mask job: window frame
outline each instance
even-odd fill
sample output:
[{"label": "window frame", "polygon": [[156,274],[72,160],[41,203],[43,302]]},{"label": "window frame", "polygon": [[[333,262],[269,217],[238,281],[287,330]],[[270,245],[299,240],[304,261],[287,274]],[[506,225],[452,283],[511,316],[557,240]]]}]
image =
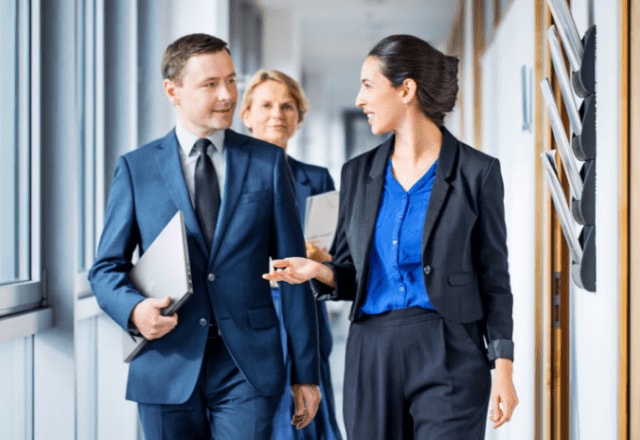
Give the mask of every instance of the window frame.
[{"label": "window frame", "polygon": [[39,1],[17,1],[18,11],[18,33],[19,55],[17,68],[19,77],[27,79],[18,87],[18,117],[20,121],[18,135],[19,150],[28,152],[22,160],[21,170],[26,170],[29,174],[26,181],[25,197],[29,200],[21,209],[28,206],[28,247],[29,253],[25,258],[27,280],[7,283],[0,285],[0,342],[34,334],[53,325],[53,310],[47,307],[46,284],[46,273],[42,270],[41,239],[41,218],[42,206],[41,176],[40,99],[41,95],[40,50],[40,28],[33,23],[39,23],[41,15]]}]

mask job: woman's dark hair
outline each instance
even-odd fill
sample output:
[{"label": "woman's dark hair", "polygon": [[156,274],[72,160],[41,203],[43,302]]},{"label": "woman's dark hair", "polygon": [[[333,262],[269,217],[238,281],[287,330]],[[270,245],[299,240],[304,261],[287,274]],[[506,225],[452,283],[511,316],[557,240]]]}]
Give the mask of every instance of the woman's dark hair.
[{"label": "woman's dark hair", "polygon": [[216,53],[220,51],[225,50],[230,53],[226,42],[214,36],[201,33],[196,33],[183,36],[176,40],[167,47],[163,55],[161,67],[163,78],[174,81],[179,84],[182,79],[184,67],[189,59],[195,55],[207,53]]},{"label": "woman's dark hair", "polygon": [[452,110],[455,104],[458,90],[457,74],[458,70],[458,59],[444,54],[425,41],[412,35],[392,35],[383,39],[375,45],[368,55],[378,58],[382,74],[392,83],[393,87],[399,87],[405,79],[410,78],[416,82],[418,100],[423,113],[439,126],[443,124],[445,114]]}]

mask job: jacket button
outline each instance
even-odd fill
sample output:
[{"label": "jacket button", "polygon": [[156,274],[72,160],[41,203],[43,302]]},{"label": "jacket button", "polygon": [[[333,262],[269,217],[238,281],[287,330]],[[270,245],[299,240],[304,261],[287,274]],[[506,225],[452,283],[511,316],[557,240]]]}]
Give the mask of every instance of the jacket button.
[{"label": "jacket button", "polygon": [[203,327],[208,326],[208,322],[207,319],[203,318],[200,318],[199,323],[199,325]]},{"label": "jacket button", "polygon": [[207,278],[209,282],[213,282],[215,279],[215,275],[213,273],[209,273],[207,277]]},{"label": "jacket button", "polygon": [[430,265],[426,265],[423,270],[426,275],[429,275],[431,272],[431,267]]}]

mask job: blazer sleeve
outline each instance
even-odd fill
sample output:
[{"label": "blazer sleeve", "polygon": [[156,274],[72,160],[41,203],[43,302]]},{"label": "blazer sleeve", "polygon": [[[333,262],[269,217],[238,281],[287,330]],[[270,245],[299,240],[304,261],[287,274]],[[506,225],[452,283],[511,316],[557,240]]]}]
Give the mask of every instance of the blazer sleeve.
[{"label": "blazer sleeve", "polygon": [[101,308],[124,329],[127,330],[130,315],[135,305],[144,299],[143,295],[135,289],[129,280],[128,273],[132,266],[132,255],[140,240],[137,224],[135,220],[133,189],[131,176],[125,157],[120,157],[117,162],[109,194],[103,230],[101,236],[96,258],[89,272],[89,280],[98,302]]},{"label": "blazer sleeve", "polygon": [[[280,283],[280,291],[283,311],[282,315],[288,337],[289,347],[289,355],[292,361],[291,372],[291,384],[319,384],[319,352],[317,330],[317,320],[315,300],[307,283],[295,285]],[[287,164],[283,154],[278,153],[274,171],[274,227],[275,231],[271,255],[275,258],[282,258],[292,256],[305,256],[304,238],[296,206],[293,180]]]},{"label": "blazer sleeve", "polygon": [[340,193],[339,204],[338,219],[335,236],[330,251],[334,261],[325,263],[334,273],[336,287],[332,288],[316,280],[311,280],[311,286],[315,296],[319,300],[346,300],[351,301],[355,300],[357,282],[356,281],[356,271],[351,257],[349,245],[347,238],[347,225],[349,218],[350,206],[353,202],[351,193],[354,184],[351,180],[353,174],[346,169],[350,166],[346,163],[342,170],[341,177],[342,184]]},{"label": "blazer sleeve", "polygon": [[513,359],[513,344],[512,340],[513,326],[512,313],[513,301],[508,270],[508,254],[506,242],[506,230],[504,204],[504,190],[499,161],[493,160],[478,191],[478,207],[479,211],[477,229],[473,237],[473,248],[477,250],[476,262],[486,325],[486,332],[488,343],[488,353],[490,360],[501,357]]}]

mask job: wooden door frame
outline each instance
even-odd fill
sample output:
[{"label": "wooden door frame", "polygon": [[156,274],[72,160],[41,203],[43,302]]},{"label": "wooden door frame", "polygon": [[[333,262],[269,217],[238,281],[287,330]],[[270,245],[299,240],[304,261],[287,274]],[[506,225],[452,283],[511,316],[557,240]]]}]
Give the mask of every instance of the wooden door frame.
[{"label": "wooden door frame", "polygon": [[621,53],[623,78],[622,83],[622,120],[621,177],[621,214],[625,213],[628,206],[628,216],[621,215],[621,257],[620,289],[621,293],[621,321],[620,328],[622,355],[620,371],[620,439],[640,439],[640,418],[629,416],[640,413],[640,277],[637,270],[640,260],[640,162],[640,80],[638,76],[640,69],[640,0],[627,0],[623,2],[622,25],[622,49]]},{"label": "wooden door frame", "polygon": [[[541,208],[536,211],[536,241],[539,245],[536,250],[536,349],[536,376],[535,438],[557,440],[568,439],[570,434],[570,330],[571,261],[559,220],[547,189],[542,163],[539,159],[536,163],[536,205]],[[540,84],[544,78],[549,78],[558,103],[562,101],[561,95],[551,63],[546,32],[552,24],[552,17],[546,0],[535,0],[536,19],[535,28],[535,53],[536,63],[534,84]],[[536,86],[535,101],[535,127],[537,157],[548,149],[557,148],[552,134],[544,100],[540,88]],[[560,161],[558,169],[560,182],[567,193],[568,181]],[[565,125],[569,126],[566,111],[562,104],[558,108]]]},{"label": "wooden door frame", "polygon": [[[540,243],[535,252],[535,281],[536,303],[535,318],[536,325],[535,332],[536,359],[535,368],[535,381],[536,385],[534,439],[551,439],[551,358],[550,303],[549,299],[551,288],[551,249],[550,240],[552,205],[544,184],[545,178],[541,161],[537,160],[535,164],[536,193],[535,202],[540,209],[536,209],[535,228],[536,243]],[[539,84],[544,78],[549,76],[551,70],[549,53],[546,41],[546,31],[551,23],[546,0],[535,0],[535,52],[534,85]],[[534,87],[534,126],[536,153],[536,158],[545,151],[551,140],[551,134],[544,107],[544,101],[539,87]]]}]

